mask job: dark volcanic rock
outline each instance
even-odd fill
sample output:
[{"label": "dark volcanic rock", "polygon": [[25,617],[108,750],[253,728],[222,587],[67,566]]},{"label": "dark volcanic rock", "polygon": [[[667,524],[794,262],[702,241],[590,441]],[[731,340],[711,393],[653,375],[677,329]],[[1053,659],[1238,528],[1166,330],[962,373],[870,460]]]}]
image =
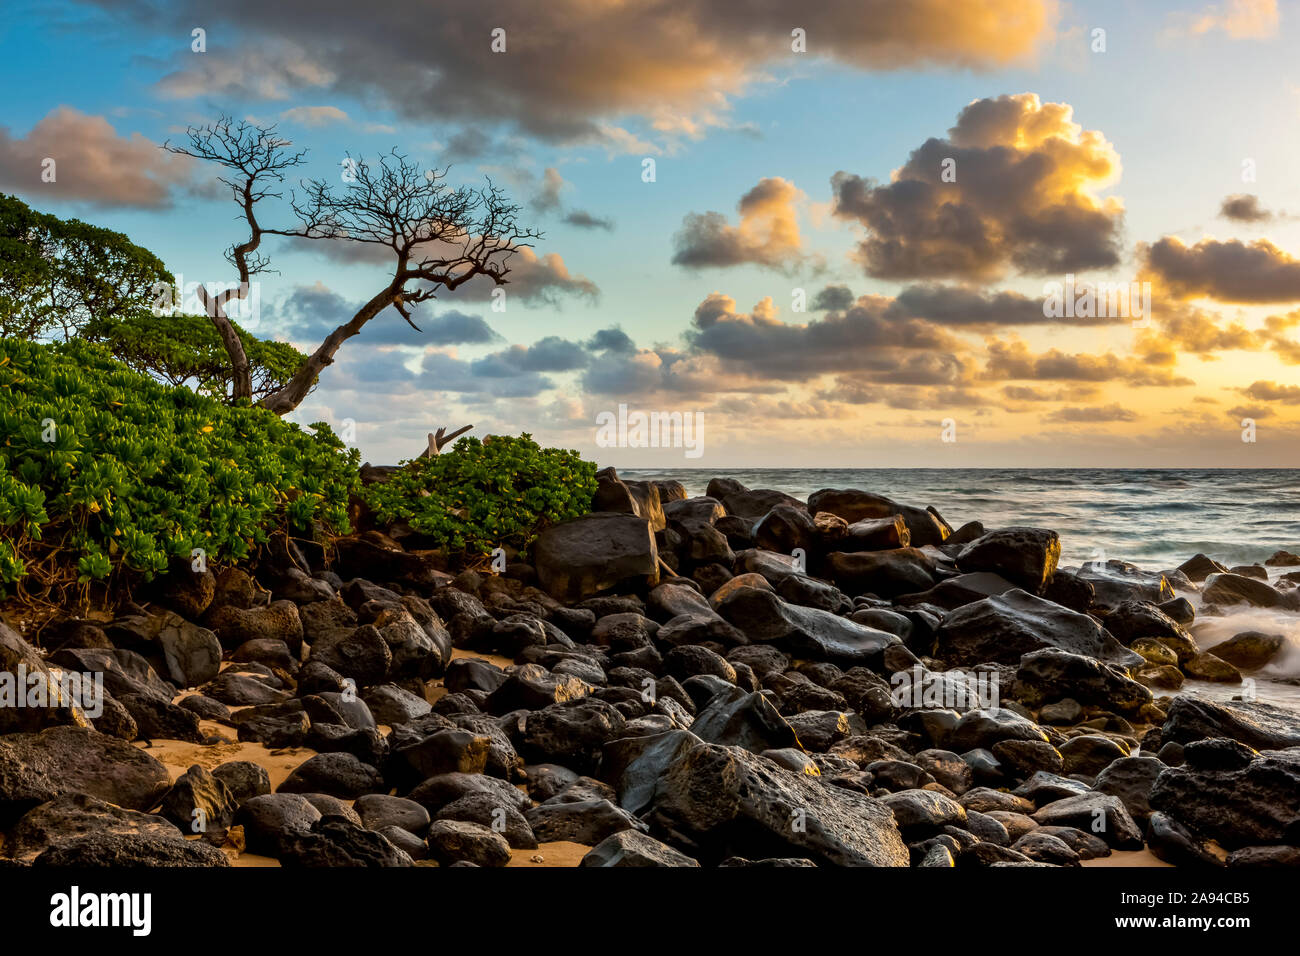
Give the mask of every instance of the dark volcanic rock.
[{"label": "dark volcanic rock", "polygon": [[936,655],[949,663],[968,666],[984,662],[1016,664],[1024,654],[1050,647],[1128,667],[1139,667],[1143,662],[1141,657],[1125,648],[1091,618],[1018,589],[958,608],[945,618],[936,636]]},{"label": "dark volcanic rock", "polygon": [[510,847],[505,838],[492,830],[479,824],[457,821],[435,821],[430,827],[428,841],[430,855],[445,867],[464,860],[478,866],[504,866],[510,861]]},{"label": "dark volcanic rock", "polygon": [[283,867],[391,867],[410,866],[413,862],[410,856],[379,833],[361,827],[341,817],[331,816],[314,821],[308,830],[287,832],[279,842],[279,858]]},{"label": "dark volcanic rock", "polygon": [[97,831],[51,847],[35,858],[33,866],[69,867],[118,869],[172,867],[230,867],[229,857],[218,849],[202,841],[188,841],[182,838],[161,837],[151,834],[125,834],[109,831]]},{"label": "dark volcanic rock", "polygon": [[170,776],[165,767],[146,752],[118,739],[80,727],[53,727],[37,733],[10,734],[0,738],[0,823],[13,819],[37,805],[64,793],[84,793],[128,809],[148,810],[155,806],[170,786]]},{"label": "dark volcanic rock", "polygon": [[698,862],[666,844],[636,830],[626,829],[606,837],[580,860],[579,867],[699,867]]},{"label": "dark volcanic rock", "polygon": [[1153,699],[1150,690],[1130,678],[1122,668],[1093,658],[1053,648],[1045,648],[1025,654],[1021,659],[1012,692],[1017,699],[1034,708],[1069,697],[1081,704],[1106,707],[1123,714],[1134,714]]},{"label": "dark volcanic rock", "polygon": [[1156,780],[1150,794],[1150,805],[1193,830],[1210,837],[1229,848],[1278,843],[1296,844],[1300,839],[1300,748],[1266,751],[1257,755],[1243,768],[1223,769],[1193,766],[1189,765],[1165,770]]},{"label": "dark volcanic rock", "polygon": [[697,848],[695,855],[715,860],[735,855],[759,858],[767,856],[797,856],[832,865],[908,866],[910,857],[887,808],[871,798],[780,767],[742,749],[703,743],[681,754],[660,779],[651,808],[645,816],[653,831],[680,848]]},{"label": "dark volcanic rock", "polygon": [[1142,833],[1121,800],[1112,794],[1087,793],[1048,803],[1033,814],[1033,819],[1043,826],[1068,826],[1098,835],[1112,847],[1118,849],[1141,849],[1143,845]]},{"label": "dark volcanic rock", "polygon": [[808,510],[814,515],[820,512],[830,512],[851,523],[865,519],[878,519],[901,515],[908,525],[912,546],[941,545],[952,532],[952,528],[935,513],[931,511],[895,502],[885,497],[854,489],[843,490],[825,489],[812,494],[808,500]]},{"label": "dark volcanic rock", "polygon": [[877,663],[886,648],[900,642],[895,635],[859,624],[826,611],[789,604],[771,591],[762,588],[741,586],[730,590],[717,605],[722,616],[742,631],[752,643],[772,642],[807,656],[842,664]]},{"label": "dark volcanic rock", "polygon": [[658,584],[659,571],[654,534],[647,520],[638,516],[610,513],[596,513],[557,524],[544,530],[533,546],[533,558],[542,587],[559,600],[579,600],[624,583]]},{"label": "dark volcanic rock", "polygon": [[884,551],[858,552],[833,552],[827,555],[826,562],[829,575],[845,592],[853,595],[872,594],[885,598],[925,591],[935,584],[934,565],[930,557],[915,546]]},{"label": "dark volcanic rock", "polygon": [[732,686],[715,695],[697,715],[691,727],[691,733],[707,742],[731,746],[739,746],[753,753],[760,753],[766,750],[801,746],[796,733],[763,693],[748,693],[737,687]]},{"label": "dark volcanic rock", "polygon": [[1300,747],[1300,716],[1292,711],[1262,702],[1215,702],[1180,694],[1167,709],[1167,717],[1160,734],[1162,744],[1171,742],[1185,744],[1207,738],[1230,738],[1258,750]]},{"label": "dark volcanic rock", "polygon": [[1263,581],[1233,573],[1218,573],[1207,578],[1202,596],[1206,602],[1225,605],[1244,604],[1259,607],[1274,608],[1291,606],[1286,596]]},{"label": "dark volcanic rock", "polygon": [[1056,532],[1044,529],[1021,527],[1012,527],[989,532],[964,547],[957,555],[957,567],[964,572],[992,572],[998,574],[1031,593],[1041,594],[1054,575],[1060,556],[1060,540]]},{"label": "dark volcanic rock", "polygon": [[1257,631],[1247,631],[1237,634],[1212,648],[1213,654],[1222,660],[1237,667],[1248,670],[1260,668],[1273,659],[1286,643],[1285,636],[1278,634],[1267,634]]}]

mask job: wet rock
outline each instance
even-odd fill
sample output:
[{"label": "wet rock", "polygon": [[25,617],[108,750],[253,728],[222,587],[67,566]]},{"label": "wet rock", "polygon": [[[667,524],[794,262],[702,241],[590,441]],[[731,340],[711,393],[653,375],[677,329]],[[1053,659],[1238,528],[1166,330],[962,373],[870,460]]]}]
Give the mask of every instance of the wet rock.
[{"label": "wet rock", "polygon": [[1156,604],[1173,599],[1175,595],[1167,579],[1159,572],[1147,572],[1129,563],[1113,559],[1105,562],[1088,562],[1077,570],[1078,576],[1091,584],[1094,590],[1094,605],[1104,608],[1115,608],[1127,601],[1140,601]]},{"label": "wet rock", "polygon": [[820,512],[830,512],[851,523],[866,519],[879,519],[901,515],[906,522],[913,546],[940,545],[952,532],[952,528],[935,513],[931,511],[895,502],[885,497],[854,489],[843,490],[825,489],[812,494],[808,500],[808,509],[814,516]]},{"label": "wet rock", "polygon": [[1178,570],[1184,573],[1193,582],[1200,583],[1213,574],[1227,572],[1227,567],[1212,559],[1202,553],[1198,553],[1192,558],[1178,566]]},{"label": "wet rock", "polygon": [[1048,702],[1069,698],[1081,704],[1108,707],[1122,714],[1134,714],[1153,699],[1151,692],[1139,682],[1132,680],[1122,668],[1090,657],[1053,648],[1044,648],[1026,654],[1021,658],[1012,692],[1014,697],[1031,707],[1039,707]]},{"label": "wet rock", "polygon": [[1262,702],[1215,702],[1180,694],[1170,705],[1160,734],[1162,743],[1174,742],[1185,744],[1207,738],[1226,737],[1240,742],[1256,750],[1283,749],[1300,746],[1300,716],[1292,711]]},{"label": "wet rock", "polygon": [[1264,666],[1273,659],[1286,643],[1285,636],[1278,634],[1268,634],[1257,631],[1245,631],[1237,634],[1222,643],[1214,646],[1212,650],[1215,656],[1231,665],[1247,670],[1253,670]]},{"label": "wet rock", "polygon": [[[816,531],[809,513],[803,505],[778,504],[760,518],[753,527],[753,539],[756,546],[765,550],[789,555],[797,549],[803,549],[806,554],[812,549],[816,536]],[[729,506],[728,513],[736,513]]]},{"label": "wet rock", "polygon": [[1184,671],[1189,677],[1215,682],[1226,683],[1241,683],[1241,674],[1237,668],[1212,653],[1204,652],[1196,655],[1182,666]]},{"label": "wet rock", "polygon": [[957,557],[958,568],[964,572],[992,572],[1011,581],[1017,586],[1032,593],[1041,594],[1054,575],[1060,556],[1060,540],[1056,532],[1044,529],[1021,527],[1011,527],[989,532],[962,548]]},{"label": "wet rock", "polygon": [[991,749],[996,743],[1005,740],[1047,741],[1047,736],[1037,725],[1012,711],[1002,708],[971,711],[961,717],[946,738],[946,746],[959,754],[974,749]]},{"label": "wet rock", "polygon": [[690,732],[700,739],[712,743],[741,747],[753,753],[788,747],[800,748],[800,742],[795,730],[778,712],[767,697],[761,693],[747,693],[734,686],[717,693],[696,716]]},{"label": "wet rock", "polygon": [[848,665],[878,662],[886,647],[900,642],[895,635],[858,624],[825,611],[788,604],[771,591],[755,587],[739,587],[729,592],[718,605],[719,613],[754,642],[771,642],[803,655]]},{"label": "wet rock", "polygon": [[989,661],[1017,665],[1022,655],[1045,648],[1054,648],[1126,667],[1141,666],[1142,659],[1124,647],[1090,617],[1018,589],[956,609],[946,617],[936,636],[936,654],[951,664],[967,666]]},{"label": "wet rock", "polygon": [[1290,606],[1285,595],[1263,581],[1233,573],[1218,573],[1207,578],[1202,596],[1206,602],[1222,605],[1232,605],[1243,604],[1256,607],[1273,608],[1285,608]]},{"label": "wet rock", "polygon": [[858,552],[833,552],[827,555],[826,564],[828,574],[845,592],[852,595],[871,594],[886,598],[926,591],[935,585],[933,561],[915,546],[884,551]]},{"label": "wet rock", "polygon": [[1112,610],[1105,618],[1106,629],[1123,644],[1130,645],[1140,638],[1165,638],[1186,639],[1188,635],[1184,628],[1154,604],[1144,601],[1125,601]]}]

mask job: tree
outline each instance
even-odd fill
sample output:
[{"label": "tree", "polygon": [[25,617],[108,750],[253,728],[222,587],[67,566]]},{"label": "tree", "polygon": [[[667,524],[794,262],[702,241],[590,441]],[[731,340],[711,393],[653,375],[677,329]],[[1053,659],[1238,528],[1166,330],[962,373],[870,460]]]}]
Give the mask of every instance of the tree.
[{"label": "tree", "polygon": [[282,194],[272,191],[274,183],[284,182],[284,171],[304,163],[305,151],[292,153],[286,148],[292,144],[278,136],[274,125],[264,127],[242,122],[234,125],[230,117],[223,117],[211,125],[187,129],[188,146],[173,146],[170,140],[161,145],[164,150],[214,163],[230,171],[217,179],[229,188],[250,231],[249,239],[232,245],[226,252],[226,258],[238,271],[239,285],[213,295],[201,282],[198,288],[199,297],[226,350],[231,366],[232,399],[252,399],[252,386],[250,362],[236,327],[226,314],[226,308],[231,299],[244,299],[249,293],[252,277],[269,269],[269,259],[258,250],[265,232],[256,215],[256,205],[267,198],[280,198]]},{"label": "tree", "polygon": [[241,288],[204,299],[206,308],[228,351],[236,394],[251,394],[246,356],[223,307],[232,299],[246,294],[249,277],[268,268],[268,260],[257,251],[264,235],[364,244],[392,251],[392,277],[346,322],[331,331],[284,385],[261,399],[260,404],[282,416],[298,406],[345,342],[390,305],[415,329],[411,307],[482,275],[503,286],[508,281],[510,257],[542,234],[518,224],[519,209],[489,179],[485,188],[451,187],[446,180],[448,169],[423,169],[394,150],[380,159],[377,166],[347,157],[341,190],[322,180],[305,181],[289,203],[299,223],[295,228],[267,228],[255,216],[259,201],[280,196],[267,187],[284,179],[284,170],[303,163],[305,152],[291,153],[275,129],[222,119],[213,125],[188,129],[189,146],[163,145],[170,151],[217,163],[232,172],[221,181],[230,187],[250,231],[249,241],[233,246],[227,256],[240,272]]},{"label": "tree", "polygon": [[[162,316],[142,311],[116,320],[90,323],[81,337],[106,345],[117,359],[132,369],[171,385],[185,385],[230,405],[235,402],[232,366],[223,342],[207,316],[178,313]],[[232,323],[248,361],[252,399],[257,400],[283,387],[307,358],[290,344],[259,339]]]},{"label": "tree", "polygon": [[162,261],[150,251],[131,242],[124,234],[72,219],[66,220],[34,210],[14,196],[0,196],[0,336],[36,339],[61,334],[66,341],[94,322],[111,321],[150,308],[158,284],[170,285],[171,277]]}]

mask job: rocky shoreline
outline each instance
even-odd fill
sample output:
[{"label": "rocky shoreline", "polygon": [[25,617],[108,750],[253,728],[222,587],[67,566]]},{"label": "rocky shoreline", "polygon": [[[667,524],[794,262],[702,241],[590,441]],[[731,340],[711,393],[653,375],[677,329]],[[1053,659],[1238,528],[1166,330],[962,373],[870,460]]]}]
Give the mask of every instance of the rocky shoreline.
[{"label": "rocky shoreline", "polygon": [[[590,514],[542,531],[527,563],[503,552],[504,571],[454,571],[405,527],[369,528],[326,549],[279,536],[253,573],[237,568],[170,575],[115,614],[0,623],[0,673],[23,676],[25,696],[0,707],[0,866],[226,866],[255,859],[291,866],[501,865],[566,861],[583,866],[1072,866],[1132,849],[1179,866],[1300,866],[1300,714],[1253,700],[1249,675],[1282,651],[1282,637],[1248,631],[1206,652],[1188,632],[1193,620],[1239,604],[1300,612],[1300,557],[1280,551],[1269,564],[1296,568],[1271,581],[1264,566],[1226,568],[1203,554],[1161,572],[1116,562],[1061,569],[1058,534],[1038,527],[951,526],[935,508],[903,504],[865,491],[825,489],[804,500],[717,477],[694,499],[676,481],[630,482],[605,469]],[[74,675],[103,680],[95,714],[55,693]],[[1215,703],[1180,691],[1186,678],[1243,685],[1239,700]]]}]

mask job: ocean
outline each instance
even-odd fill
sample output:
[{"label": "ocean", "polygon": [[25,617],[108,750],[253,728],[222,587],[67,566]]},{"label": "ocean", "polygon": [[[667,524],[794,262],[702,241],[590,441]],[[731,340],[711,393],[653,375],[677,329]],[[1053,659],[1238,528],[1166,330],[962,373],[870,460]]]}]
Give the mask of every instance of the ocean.
[{"label": "ocean", "polygon": [[[735,478],[751,488],[773,488],[801,498],[823,488],[858,488],[918,506],[933,506],[954,528],[976,519],[989,529],[1021,524],[1057,530],[1062,542],[1061,566],[1076,566],[1087,561],[1120,559],[1152,571],[1174,568],[1200,551],[1226,565],[1261,563],[1279,549],[1300,553],[1300,469],[676,469],[664,470],[620,469],[620,476],[631,479],[676,479],[685,484],[689,495],[701,495],[714,475]],[[1246,629],[1285,634],[1289,645],[1266,667],[1253,674],[1259,698],[1300,710],[1300,614],[1242,607],[1217,618],[1199,616],[1190,630],[1204,650]],[[1210,697],[1226,699],[1242,692],[1241,686],[1188,681],[1187,690]],[[1275,568],[1269,572],[1272,578],[1294,568]],[[1197,594],[1184,594],[1199,609]]]}]

